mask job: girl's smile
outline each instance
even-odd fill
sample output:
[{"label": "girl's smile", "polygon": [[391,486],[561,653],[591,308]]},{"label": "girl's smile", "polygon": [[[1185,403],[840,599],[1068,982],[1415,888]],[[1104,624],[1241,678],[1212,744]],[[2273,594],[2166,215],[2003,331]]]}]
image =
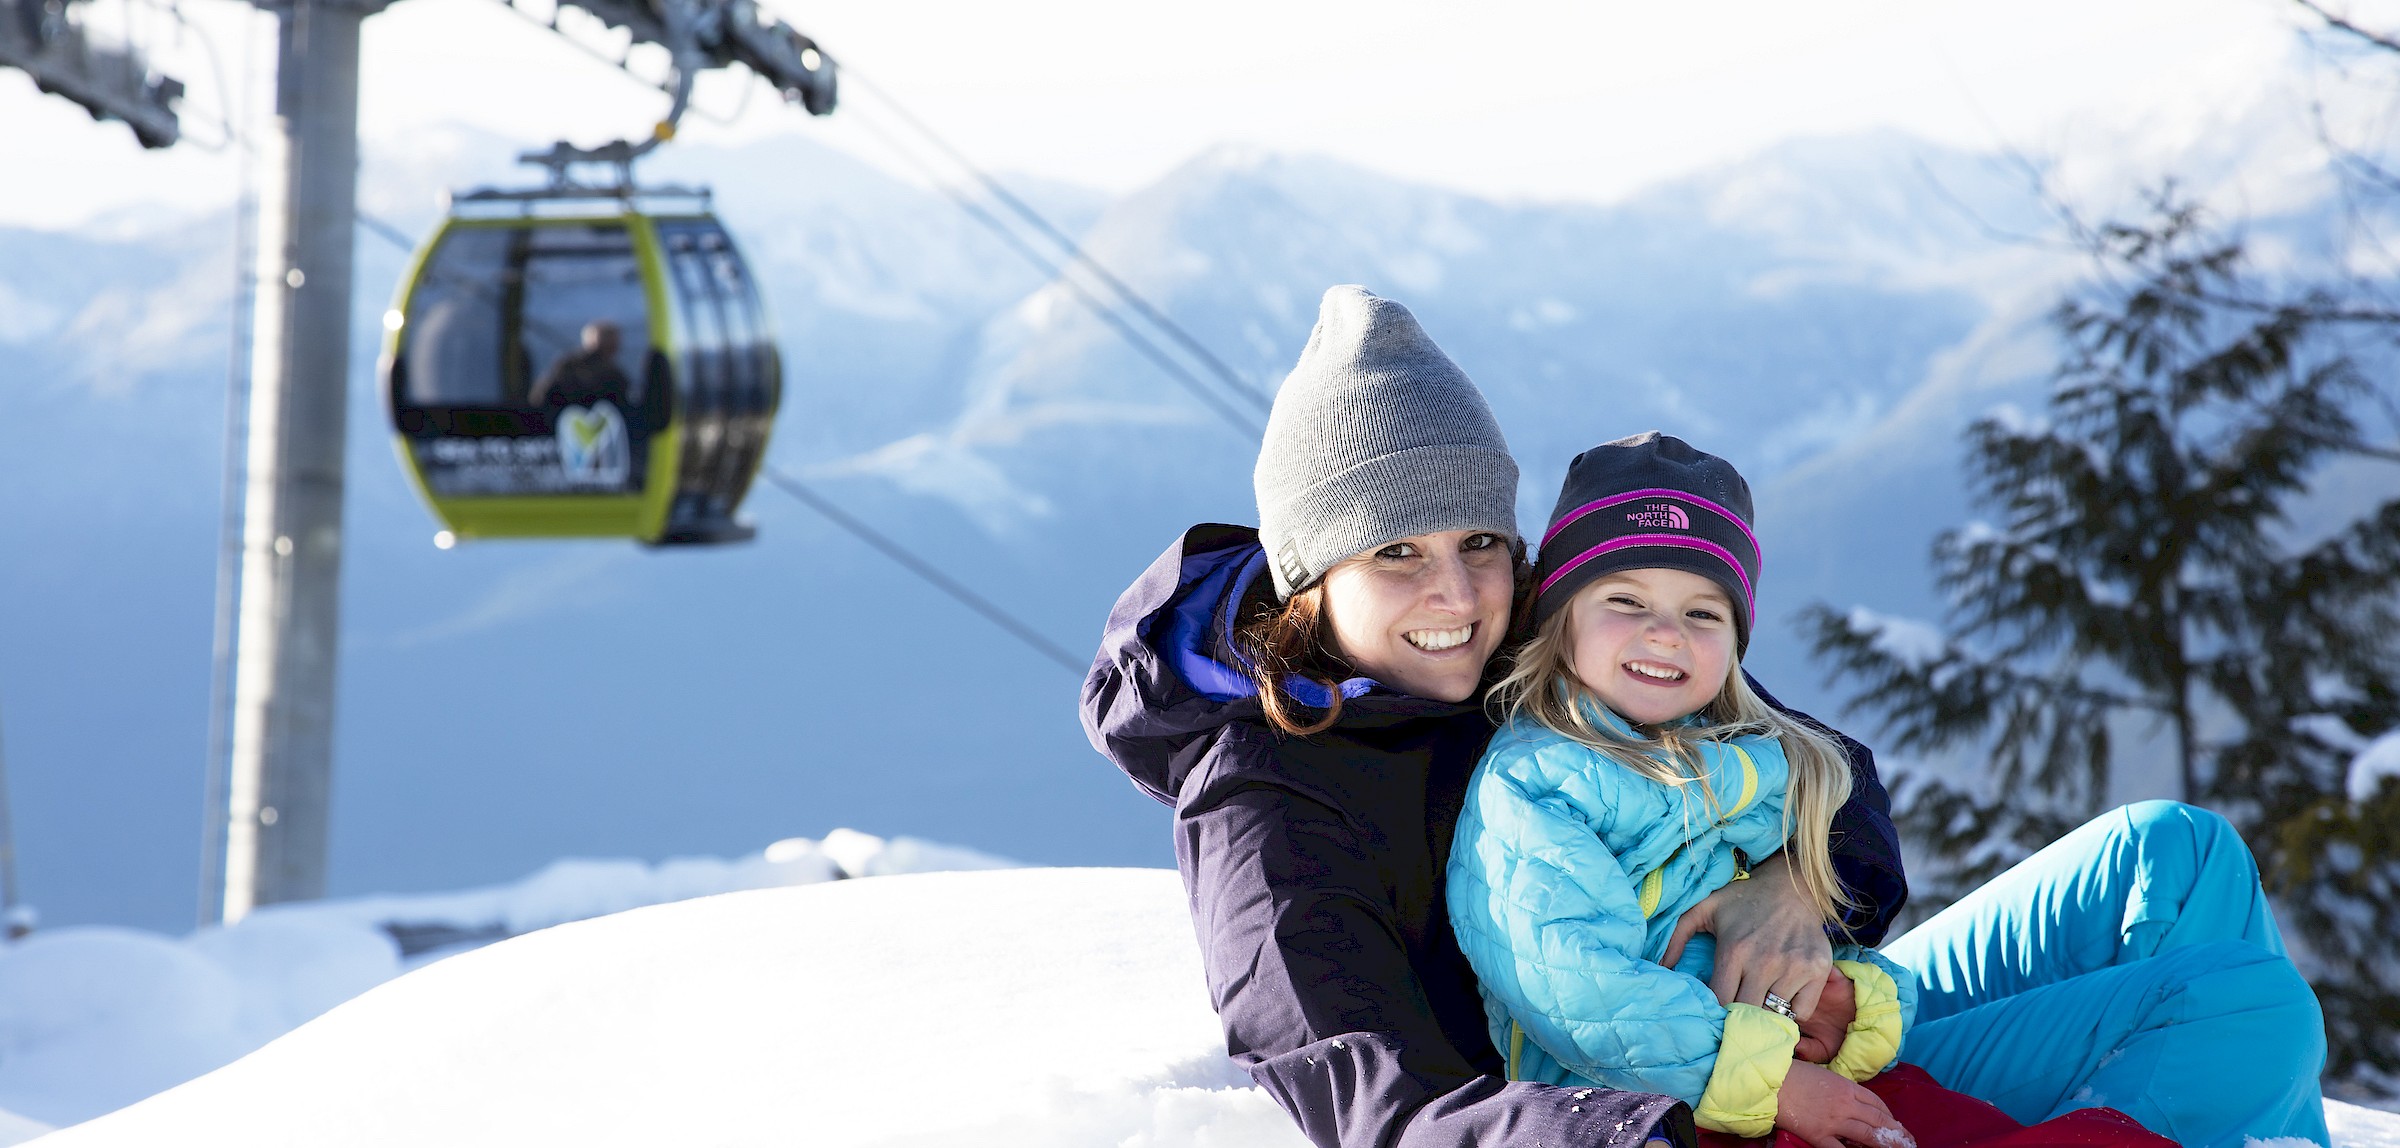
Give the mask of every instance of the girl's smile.
[{"label": "girl's smile", "polygon": [[1731,598],[1713,579],[1681,569],[1652,568],[1613,572],[1583,587],[1569,603],[1570,662],[1574,673],[1600,701],[1629,722],[1656,726],[1700,711],[1717,697],[1733,664],[1736,639]]}]

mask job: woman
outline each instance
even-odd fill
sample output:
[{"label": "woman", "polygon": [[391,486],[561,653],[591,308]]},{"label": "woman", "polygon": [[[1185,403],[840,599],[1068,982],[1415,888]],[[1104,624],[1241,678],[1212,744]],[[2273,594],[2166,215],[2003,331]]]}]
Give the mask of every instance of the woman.
[{"label": "woman", "polygon": [[[1313,336],[1277,397],[1254,476],[1261,527],[1195,526],[1119,599],[1082,698],[1086,732],[1145,792],[1174,805],[1178,859],[1229,1051],[1319,1145],[1538,1145],[1634,1148],[1649,1139],[1694,1144],[1689,1108],[1666,1096],[1506,1081],[1471,973],[1448,928],[1442,876],[1467,777],[1493,731],[1480,697],[1515,606],[1524,553],[1515,526],[1516,467],[1481,395],[1400,306],[1350,286],[1328,291]],[[1694,907],[1682,924],[1718,937],[1718,994],[1755,1005],[1773,992],[1808,1016],[1833,966],[1820,922],[1789,880],[1746,881]],[[1859,783],[1835,821],[1834,865],[1859,908],[1846,922],[1867,944],[1880,939],[1905,895],[1896,842],[1869,753],[1841,738]]]}]

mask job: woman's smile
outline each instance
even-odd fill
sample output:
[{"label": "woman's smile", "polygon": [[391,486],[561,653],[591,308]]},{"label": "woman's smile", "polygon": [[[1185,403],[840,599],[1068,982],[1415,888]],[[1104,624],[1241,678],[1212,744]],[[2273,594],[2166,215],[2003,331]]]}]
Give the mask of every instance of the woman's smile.
[{"label": "woman's smile", "polygon": [[1434,653],[1450,651],[1469,642],[1477,629],[1473,623],[1463,627],[1435,630],[1415,630],[1404,632],[1403,639],[1420,650]]},{"label": "woman's smile", "polygon": [[1483,669],[1504,636],[1514,595],[1515,551],[1506,537],[1491,531],[1449,531],[1400,539],[1336,564],[1324,577],[1325,615],[1337,653],[1356,671],[1400,692],[1432,700],[1455,702],[1471,698],[1481,681]]}]

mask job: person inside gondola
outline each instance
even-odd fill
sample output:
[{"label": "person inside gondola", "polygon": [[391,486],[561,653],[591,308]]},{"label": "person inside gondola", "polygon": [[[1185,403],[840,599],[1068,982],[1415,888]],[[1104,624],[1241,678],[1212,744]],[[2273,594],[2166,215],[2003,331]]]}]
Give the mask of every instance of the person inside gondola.
[{"label": "person inside gondola", "polygon": [[580,347],[560,356],[534,383],[527,398],[530,406],[555,412],[570,406],[588,406],[605,399],[621,409],[627,406],[633,383],[617,362],[623,341],[620,327],[615,322],[597,320],[583,326]]}]

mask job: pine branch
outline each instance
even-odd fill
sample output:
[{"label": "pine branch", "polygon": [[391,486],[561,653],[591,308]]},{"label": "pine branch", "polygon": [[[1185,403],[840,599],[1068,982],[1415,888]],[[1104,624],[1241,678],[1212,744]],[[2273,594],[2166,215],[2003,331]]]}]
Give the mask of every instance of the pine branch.
[{"label": "pine branch", "polygon": [[2387,194],[2400,194],[2400,177],[2367,155],[2341,146],[2325,138],[2324,133],[2320,132],[2320,141],[2336,154],[2337,162]]},{"label": "pine branch", "polygon": [[2376,604],[2400,587],[2400,498],[2386,503],[2293,558],[2286,565],[2294,584],[2290,592],[2301,602],[2314,599],[2361,600]]},{"label": "pine branch", "polygon": [[2379,446],[2355,439],[2329,441],[2326,445],[2345,453],[2385,461],[2400,462],[2400,448]]},{"label": "pine branch", "polygon": [[2294,311],[2310,319],[2334,323],[2400,326],[2400,310],[2368,307],[2343,306],[2330,303],[2300,304],[2254,299],[2214,292],[2199,292],[2192,297],[2202,302],[2234,310],[2252,313],[2271,313]]},{"label": "pine branch", "polygon": [[[2129,713],[2170,720],[2186,797],[2227,814],[2253,845],[2278,905],[2316,959],[2308,971],[2325,1006],[2332,1074],[2399,1068],[2400,964],[2387,928],[2400,914],[2400,783],[2355,802],[2347,792],[2347,762],[2362,736],[2400,726],[2400,500],[2391,499],[2293,553],[2283,519],[2320,465],[2339,455],[2400,462],[2400,447],[2369,440],[2361,404],[2393,401],[2345,349],[2348,325],[2368,323],[2400,336],[2400,310],[2359,305],[2361,288],[2264,297],[2244,268],[2242,243],[2209,232],[2198,208],[2168,187],[2153,195],[2149,219],[2091,232],[2100,275],[2053,312],[2067,349],[2039,417],[1993,415],[1967,432],[1967,491],[1999,527],[1945,531],[1931,555],[1950,623],[1937,631],[1815,604],[1800,619],[1819,659],[1904,751],[1976,747],[1982,771],[1969,786],[1914,775],[1894,779],[1895,817],[1929,858],[1916,905],[1933,908],[2089,818],[2109,791],[2114,723]],[[2400,54],[2400,40],[2374,37],[2302,0],[2331,23]]]},{"label": "pine branch", "polygon": [[2111,712],[2141,712],[2164,715],[2169,709],[2160,699],[2093,686],[2072,672],[2076,660],[2067,660],[2060,671],[2044,674],[2021,670],[2002,659],[1981,658],[1951,642],[1936,656],[1916,661],[1896,655],[1883,644],[1882,629],[1864,627],[1820,601],[1804,609],[1798,621],[1819,659],[1832,661],[1835,680],[1854,680],[1858,687],[1847,705],[1874,714],[1899,749],[1937,751],[2001,727],[1996,755],[2011,758],[2030,752],[2038,730],[2068,723],[2067,716]]},{"label": "pine branch", "polygon": [[2295,4],[2315,15],[2329,27],[2344,32],[2373,47],[2395,53],[2400,53],[2400,39],[2365,29],[2345,18],[2329,11],[2314,0],[2292,0]]}]

